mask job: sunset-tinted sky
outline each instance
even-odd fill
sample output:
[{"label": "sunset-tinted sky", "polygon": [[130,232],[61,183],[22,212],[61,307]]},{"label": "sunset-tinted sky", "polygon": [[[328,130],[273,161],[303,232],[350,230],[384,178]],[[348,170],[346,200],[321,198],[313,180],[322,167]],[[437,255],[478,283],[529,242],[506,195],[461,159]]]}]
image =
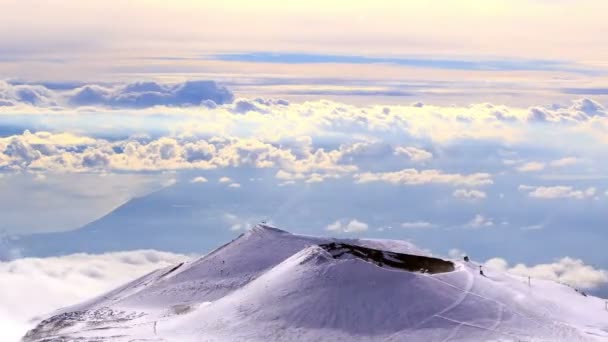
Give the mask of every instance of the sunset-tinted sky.
[{"label": "sunset-tinted sky", "polygon": [[238,94],[257,96],[277,95],[301,99],[314,99],[320,95],[359,103],[381,100],[393,103],[402,101],[394,97],[412,96],[446,104],[491,101],[529,105],[567,100],[574,95],[593,95],[603,98],[607,95],[608,50],[606,13],[608,4],[598,0],[519,0],[371,1],[237,1],[112,1],[69,1],[6,0],[0,15],[1,45],[0,71],[5,78],[32,81],[105,81],[149,79],[175,81],[196,78],[208,78],[231,84]]}]

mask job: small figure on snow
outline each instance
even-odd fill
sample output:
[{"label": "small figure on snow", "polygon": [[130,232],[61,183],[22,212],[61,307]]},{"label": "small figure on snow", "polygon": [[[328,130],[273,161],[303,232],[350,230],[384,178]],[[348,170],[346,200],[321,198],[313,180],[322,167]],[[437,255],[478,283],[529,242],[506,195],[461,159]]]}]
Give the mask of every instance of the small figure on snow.
[{"label": "small figure on snow", "polygon": [[485,276],[484,272],[483,271],[481,264],[479,267],[479,271],[480,275]]}]

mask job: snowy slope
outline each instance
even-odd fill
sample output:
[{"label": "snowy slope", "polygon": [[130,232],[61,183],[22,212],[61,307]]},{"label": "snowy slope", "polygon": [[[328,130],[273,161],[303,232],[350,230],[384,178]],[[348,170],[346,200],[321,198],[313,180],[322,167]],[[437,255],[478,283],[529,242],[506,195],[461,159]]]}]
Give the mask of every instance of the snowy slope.
[{"label": "snowy slope", "polygon": [[64,337],[94,340],[126,341],[137,339],[160,341],[283,341],[287,340],[336,341],[595,341],[608,340],[608,314],[601,299],[582,295],[569,287],[548,281],[535,280],[528,287],[527,279],[486,270],[486,276],[479,275],[477,264],[435,259],[409,243],[400,241],[327,239],[292,234],[266,226],[258,226],[230,243],[197,260],[156,271],[102,296],[59,311],[26,335],[25,341],[39,341]]}]

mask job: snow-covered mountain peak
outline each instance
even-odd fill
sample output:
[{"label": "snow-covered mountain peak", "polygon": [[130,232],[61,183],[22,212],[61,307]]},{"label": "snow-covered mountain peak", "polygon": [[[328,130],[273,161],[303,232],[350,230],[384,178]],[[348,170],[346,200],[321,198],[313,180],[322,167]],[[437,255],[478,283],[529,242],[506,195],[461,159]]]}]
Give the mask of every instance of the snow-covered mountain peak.
[{"label": "snow-covered mountain peak", "polygon": [[530,284],[523,278],[488,269],[481,275],[476,263],[435,258],[410,243],[402,241],[322,238],[292,234],[270,226],[258,225],[238,238],[201,258],[159,270],[87,302],[61,310],[42,322],[25,337],[25,341],[71,340],[92,341],[128,341],[136,339],[162,341],[379,341],[600,341],[608,339],[608,315],[602,299],[582,296],[571,288],[549,281],[535,280]]},{"label": "snow-covered mountain peak", "polygon": [[291,233],[280,229],[271,225],[264,223],[258,223],[250,229],[245,233],[246,235],[259,234],[257,235],[272,234],[291,234]]}]

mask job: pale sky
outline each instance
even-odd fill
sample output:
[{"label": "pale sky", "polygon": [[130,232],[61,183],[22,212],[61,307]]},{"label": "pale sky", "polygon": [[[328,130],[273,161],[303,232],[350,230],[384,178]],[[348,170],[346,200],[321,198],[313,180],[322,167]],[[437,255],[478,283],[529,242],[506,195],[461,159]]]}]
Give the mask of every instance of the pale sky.
[{"label": "pale sky", "polygon": [[605,35],[598,34],[608,28],[604,15],[608,9],[607,2],[594,0],[511,0],[448,0],[433,2],[380,0],[376,1],[276,1],[272,0],[189,1],[73,1],[3,0],[0,29],[8,34],[2,35],[2,45],[8,48],[8,52],[17,51],[31,56],[41,53],[60,57],[75,53],[89,54],[103,52],[118,58],[145,52],[151,56],[183,57],[187,54],[210,53],[221,51],[290,51],[371,55],[413,55],[546,59],[553,59],[592,64],[605,64],[607,51]]},{"label": "pale sky", "polygon": [[[393,1],[389,0],[369,1],[247,1],[243,0],[221,1],[72,1],[3,0],[0,16],[0,45],[3,51],[0,57],[0,74],[6,79],[29,81],[105,81],[149,79],[171,81],[200,78],[230,83],[237,94],[256,96],[284,96],[303,99],[315,98],[294,90],[285,95],[286,87],[304,86],[313,96],[330,88],[334,99],[347,91],[391,94],[387,101],[406,86],[424,90],[420,96],[440,103],[464,103],[481,101],[483,97],[476,94],[462,96],[480,88],[484,89],[486,99],[500,102],[530,105],[539,98],[546,103],[570,100],[571,88],[585,88],[574,93],[606,95],[608,62],[608,24],[604,16],[608,11],[608,3],[600,0],[537,0]],[[363,98],[350,96],[349,102],[361,102]],[[353,57],[367,59],[353,62]]]}]

